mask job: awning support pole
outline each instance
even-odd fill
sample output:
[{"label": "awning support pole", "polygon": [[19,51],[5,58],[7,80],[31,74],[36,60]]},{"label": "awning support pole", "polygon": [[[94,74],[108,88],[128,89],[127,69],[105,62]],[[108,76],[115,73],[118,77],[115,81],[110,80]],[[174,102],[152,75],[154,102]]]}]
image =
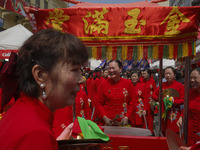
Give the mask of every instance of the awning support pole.
[{"label": "awning support pole", "polygon": [[159,66],[159,135],[162,136],[163,136],[162,131],[162,85],[163,71],[163,59],[160,59]]},{"label": "awning support pole", "polygon": [[183,124],[184,122],[183,130],[184,140],[187,145],[188,141],[187,139],[188,135],[188,118],[189,102],[189,85],[190,67],[191,61],[190,57],[186,57],[185,62],[185,78],[184,85],[185,89],[184,93],[185,91],[184,96],[184,115],[183,117],[184,119]]}]

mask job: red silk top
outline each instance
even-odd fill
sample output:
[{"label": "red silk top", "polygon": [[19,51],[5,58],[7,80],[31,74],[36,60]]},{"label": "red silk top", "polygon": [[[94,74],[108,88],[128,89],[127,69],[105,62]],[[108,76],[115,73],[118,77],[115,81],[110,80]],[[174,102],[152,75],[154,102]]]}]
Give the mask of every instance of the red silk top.
[{"label": "red silk top", "polygon": [[145,108],[146,110],[150,110],[150,101],[153,93],[156,89],[156,84],[154,79],[153,78],[152,76],[147,82],[143,77],[141,80],[141,82],[145,84],[144,88],[145,96],[144,94],[145,98],[145,104],[146,104]]},{"label": "red silk top", "polygon": [[136,85],[132,85],[134,86],[134,90],[136,95],[136,100],[134,109],[134,113],[133,120],[132,119],[133,124],[138,125],[142,125],[144,123],[142,115],[143,110],[145,110],[144,95],[144,88],[145,84],[139,82],[138,81]]},{"label": "red silk top", "polygon": [[[163,119],[162,127],[165,132],[166,128],[169,128],[175,131],[176,132],[180,131],[179,130],[177,125],[176,124],[181,113],[180,106],[181,105],[184,103],[184,88],[183,84],[178,82],[174,80],[170,85],[168,82],[163,82],[162,85],[162,90],[170,88],[172,88],[179,92],[179,97],[174,97],[174,103],[172,107],[168,112],[165,123]],[[156,100],[158,99],[159,91],[159,86],[155,91],[152,96],[153,99]],[[165,109],[164,104],[163,102],[162,104],[162,111],[163,113]]]},{"label": "red silk top", "polygon": [[86,86],[87,90],[88,98],[91,98],[89,96],[91,89],[90,91],[91,82],[92,78],[88,78],[86,81]]},{"label": "red silk top", "polygon": [[5,115],[0,122],[0,148],[3,150],[57,150],[58,148],[57,142],[53,134],[52,129],[53,115],[51,111],[42,103],[36,98],[29,97],[21,92],[20,97],[14,105],[7,111]]},{"label": "red silk top", "polygon": [[194,89],[190,89],[189,98],[189,114],[188,131],[188,144],[190,145],[194,144],[198,141],[200,141],[200,93]]},{"label": "red silk top", "polygon": [[111,79],[109,79],[101,83],[98,89],[97,93],[96,106],[100,113],[102,117],[105,116],[106,116],[111,119],[112,119],[118,114],[119,114],[121,118],[120,118],[116,121],[121,121],[122,118],[126,116],[129,118],[133,115],[133,109],[135,101],[135,93],[133,89],[133,85],[131,81],[127,79],[119,78],[121,79],[117,82],[115,82]]},{"label": "red silk top", "polygon": [[56,138],[62,133],[65,128],[66,127],[71,123],[73,122],[73,113],[72,106],[68,106],[60,109],[57,109],[54,113],[53,127],[53,131]]}]

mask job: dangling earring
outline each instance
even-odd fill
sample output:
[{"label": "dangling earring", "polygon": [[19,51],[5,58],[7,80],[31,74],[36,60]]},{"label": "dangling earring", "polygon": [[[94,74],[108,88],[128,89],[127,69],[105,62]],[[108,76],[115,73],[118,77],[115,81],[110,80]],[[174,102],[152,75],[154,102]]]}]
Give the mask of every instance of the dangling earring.
[{"label": "dangling earring", "polygon": [[47,96],[45,92],[45,88],[44,90],[45,85],[43,83],[39,86],[43,89],[42,96],[42,98],[45,99],[47,98]]}]

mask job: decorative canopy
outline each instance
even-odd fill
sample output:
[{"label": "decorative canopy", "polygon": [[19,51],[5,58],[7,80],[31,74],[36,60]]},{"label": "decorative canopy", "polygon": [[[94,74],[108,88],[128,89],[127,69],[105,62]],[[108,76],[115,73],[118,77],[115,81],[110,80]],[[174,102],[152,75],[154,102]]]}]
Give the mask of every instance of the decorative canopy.
[{"label": "decorative canopy", "polygon": [[[38,29],[54,28],[62,31],[71,33],[77,36],[85,43],[88,48],[91,58],[100,59],[109,59],[107,60],[116,59],[128,60],[137,59],[151,59],[149,58],[158,59],[164,58],[171,59],[180,58],[188,56],[196,56],[195,46],[196,48],[195,42],[197,38],[198,27],[200,18],[200,7],[161,7],[154,3],[152,7],[132,7],[131,4],[123,6],[123,4],[118,5],[116,4],[113,6],[108,4],[104,6],[86,7],[75,6],[70,8],[62,9],[41,9],[32,12],[35,16]],[[150,6],[152,3],[147,2]]]}]

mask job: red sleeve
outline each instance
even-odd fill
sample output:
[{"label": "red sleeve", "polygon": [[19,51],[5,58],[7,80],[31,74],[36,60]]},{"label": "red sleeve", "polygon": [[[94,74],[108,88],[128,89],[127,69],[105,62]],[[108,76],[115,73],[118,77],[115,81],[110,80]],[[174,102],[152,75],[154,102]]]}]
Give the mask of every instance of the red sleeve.
[{"label": "red sleeve", "polygon": [[132,115],[133,117],[133,114],[136,102],[136,96],[134,88],[132,83],[130,80],[129,85],[130,83],[129,87],[129,91],[130,95],[128,96],[130,96],[129,100],[129,104],[127,112],[127,115],[126,115],[129,119]]},{"label": "red sleeve", "polygon": [[101,80],[100,79],[96,79],[95,82],[95,86],[96,92],[101,82]]},{"label": "red sleeve", "polygon": [[35,130],[31,133],[27,133],[27,137],[26,135],[22,140],[21,138],[21,143],[19,140],[18,143],[14,143],[16,144],[15,149],[16,150],[57,150],[58,148],[57,142],[53,135],[53,134],[48,131],[43,130],[39,130],[35,131]]},{"label": "red sleeve", "polygon": [[192,150],[199,150],[200,148],[200,143],[196,144],[195,144],[189,149]]},{"label": "red sleeve", "polygon": [[95,101],[95,105],[102,117],[105,116],[106,116],[106,113],[103,104],[104,106],[105,101],[104,94],[104,84],[100,84],[97,91],[97,96]]}]

